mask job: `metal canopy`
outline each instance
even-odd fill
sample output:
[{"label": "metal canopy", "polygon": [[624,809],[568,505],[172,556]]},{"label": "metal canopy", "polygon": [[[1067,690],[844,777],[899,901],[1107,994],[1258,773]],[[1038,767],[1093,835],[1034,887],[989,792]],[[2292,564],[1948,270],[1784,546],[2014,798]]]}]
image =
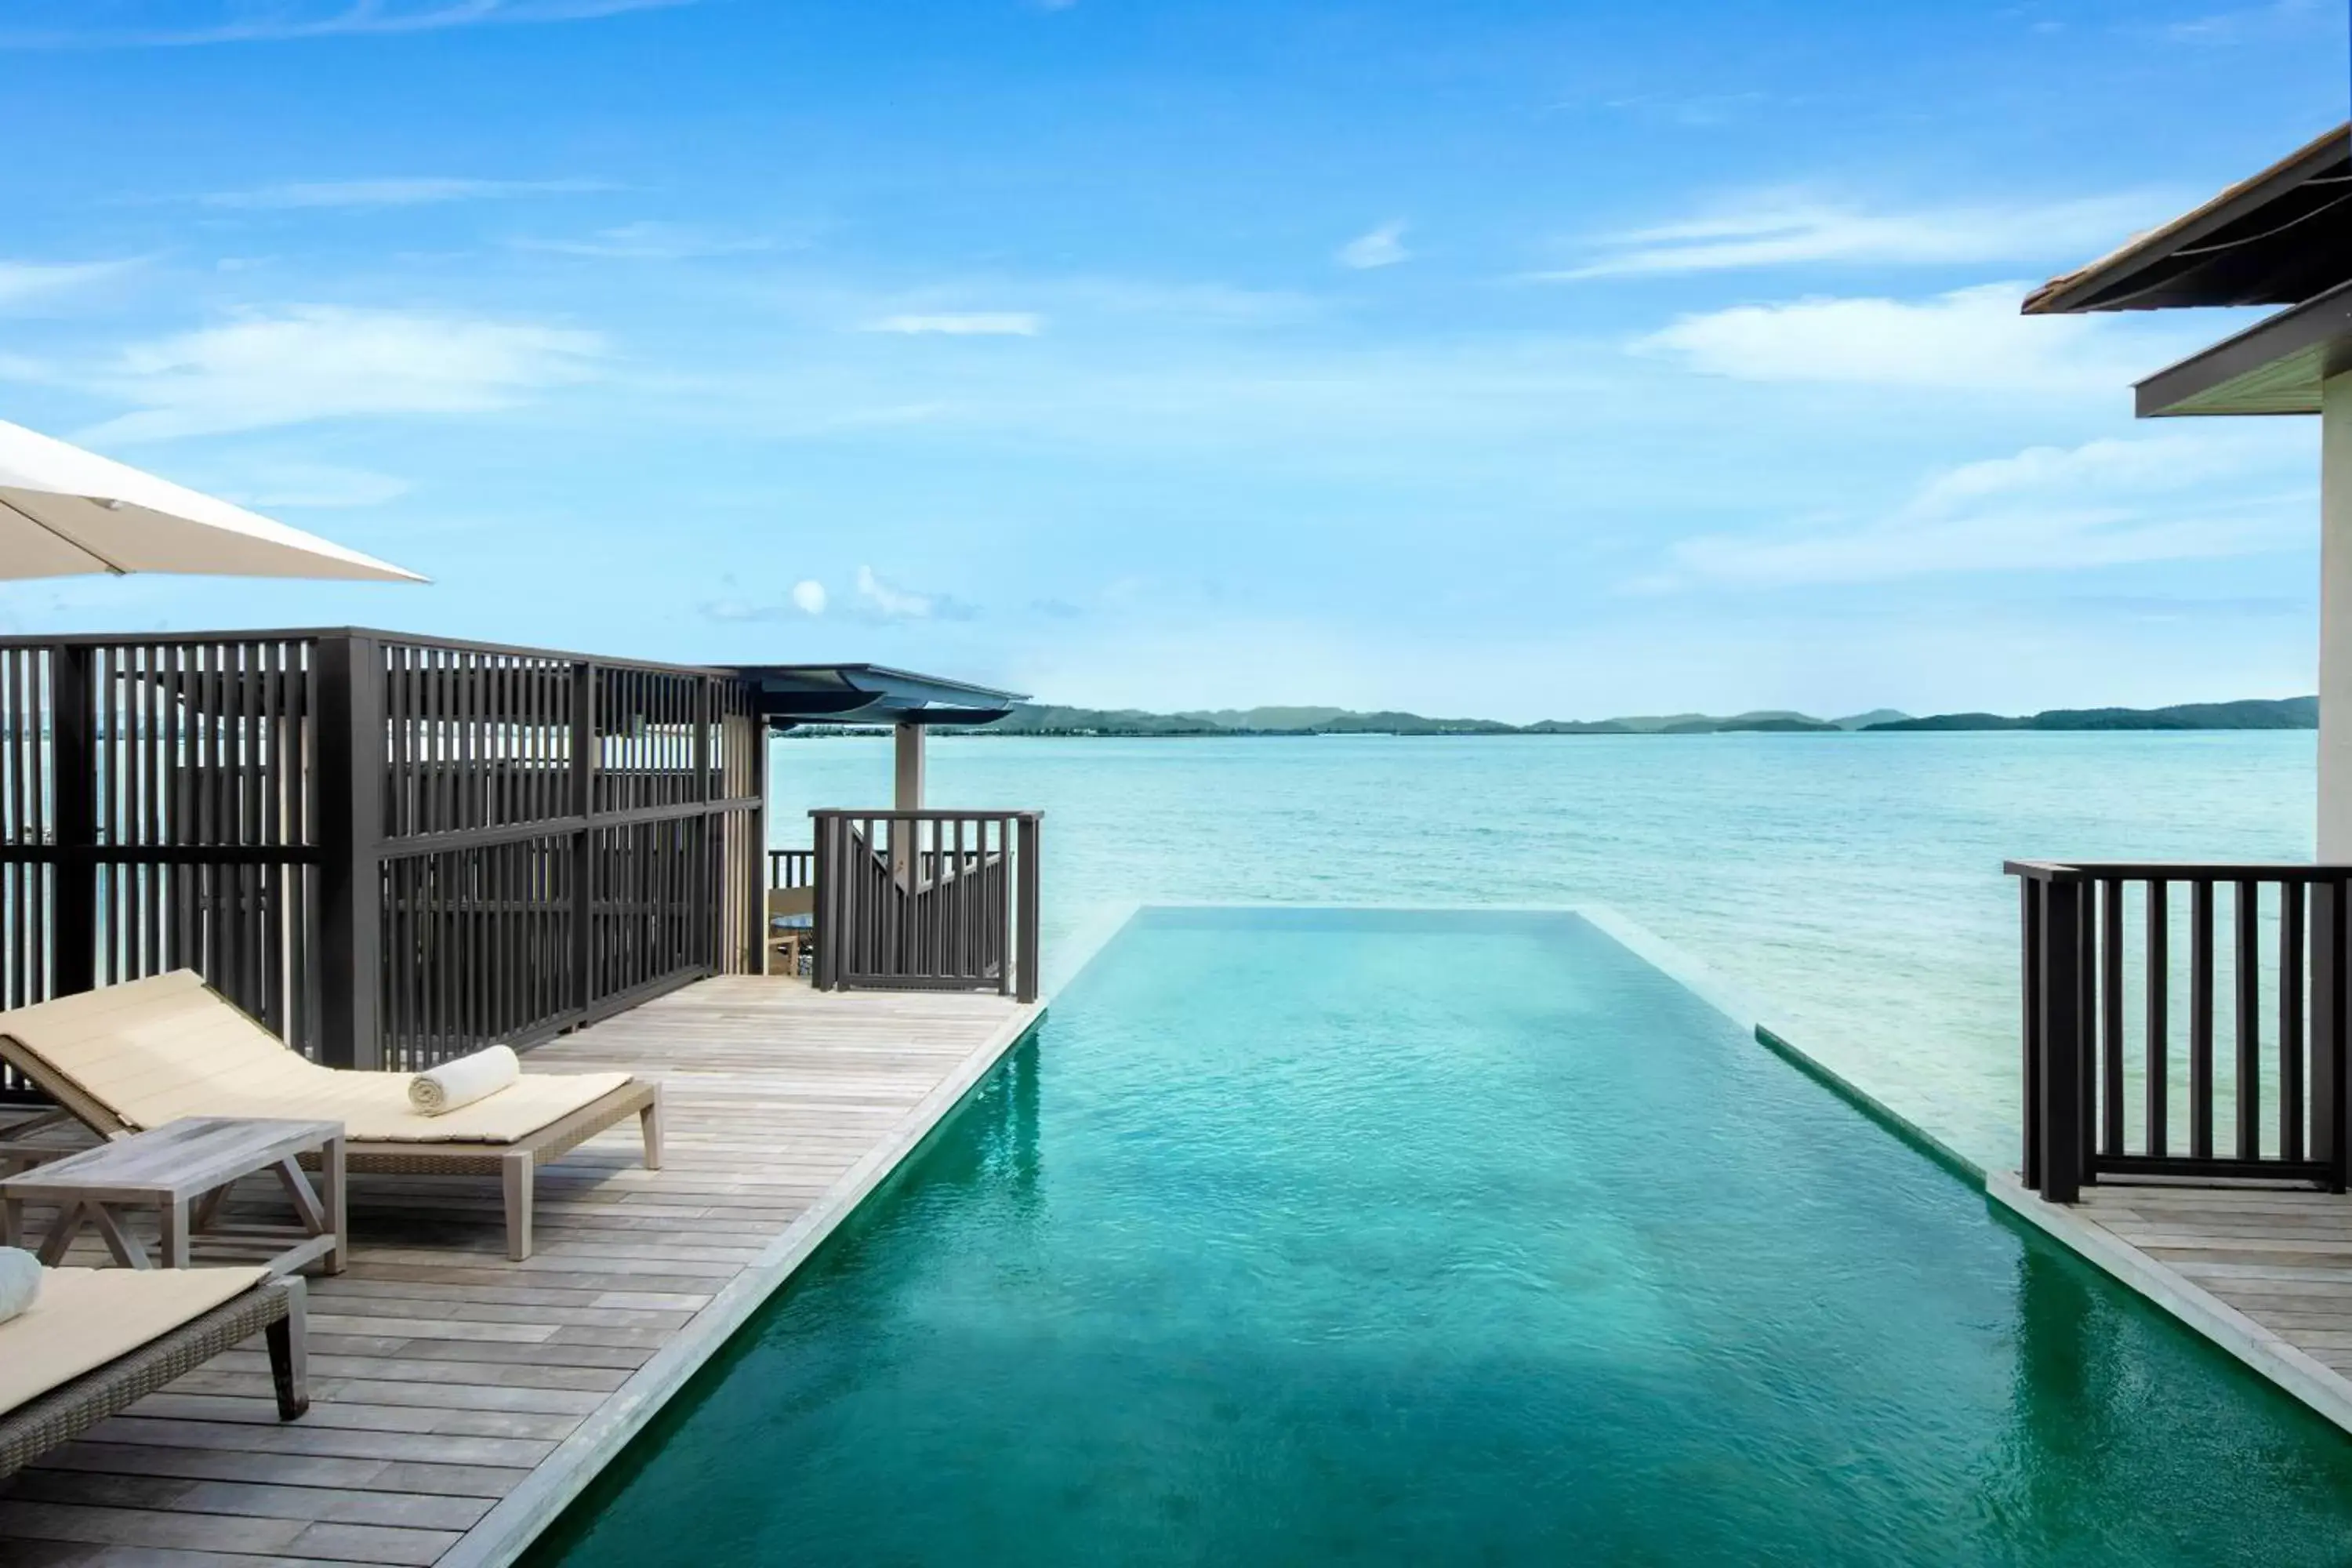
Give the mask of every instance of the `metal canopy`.
[{"label": "metal canopy", "polygon": [[978,726],[1003,720],[1025,695],[869,664],[752,665],[729,667],[754,688],[758,710],[774,729],[809,723]]},{"label": "metal canopy", "polygon": [[2137,384],[2135,410],[2140,418],[2166,416],[2314,414],[2320,412],[2323,383],[2352,369],[2352,283],[2347,283],[2259,323]]},{"label": "metal canopy", "polygon": [[2269,168],[2087,266],[2050,281],[2025,300],[2028,315],[2188,307],[2300,304],[2352,279],[2352,123],[2328,132]]}]

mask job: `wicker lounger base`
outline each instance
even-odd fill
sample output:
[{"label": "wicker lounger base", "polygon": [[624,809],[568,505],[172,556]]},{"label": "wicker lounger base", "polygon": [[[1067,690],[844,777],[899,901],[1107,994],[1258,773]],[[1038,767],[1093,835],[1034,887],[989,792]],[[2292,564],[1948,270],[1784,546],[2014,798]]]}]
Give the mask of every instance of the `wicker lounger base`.
[{"label": "wicker lounger base", "polygon": [[306,1301],[305,1281],[298,1277],[268,1280],[109,1363],[0,1415],[0,1477],[9,1476],[39,1455],[64,1443],[261,1331],[266,1332],[280,1419],[292,1420],[308,1410]]},{"label": "wicker lounger base", "polygon": [[635,1114],[640,1120],[645,1167],[657,1171],[663,1161],[662,1102],[659,1084],[633,1079],[577,1110],[512,1143],[349,1142],[346,1146],[346,1172],[356,1174],[419,1175],[497,1175],[501,1177],[509,1258],[520,1262],[533,1251],[533,1215],[536,1169]]}]

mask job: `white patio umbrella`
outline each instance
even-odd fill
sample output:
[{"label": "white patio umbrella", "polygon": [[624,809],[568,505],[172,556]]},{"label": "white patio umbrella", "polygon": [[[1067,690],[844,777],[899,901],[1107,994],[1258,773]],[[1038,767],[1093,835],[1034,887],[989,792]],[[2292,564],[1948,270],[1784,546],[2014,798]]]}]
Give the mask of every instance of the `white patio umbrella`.
[{"label": "white patio umbrella", "polygon": [[34,431],[0,420],[0,578],[17,579],[93,574],[163,573],[265,577],[424,582],[413,573]]}]

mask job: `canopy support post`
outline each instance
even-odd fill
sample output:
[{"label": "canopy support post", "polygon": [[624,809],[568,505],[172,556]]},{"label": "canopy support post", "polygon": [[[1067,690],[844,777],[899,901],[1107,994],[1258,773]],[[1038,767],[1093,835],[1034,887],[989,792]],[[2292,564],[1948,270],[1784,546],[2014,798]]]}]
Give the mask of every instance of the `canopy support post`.
[{"label": "canopy support post", "polygon": [[2321,558],[2317,853],[2321,861],[2334,864],[2352,858],[2352,372],[2335,375],[2322,385]]}]

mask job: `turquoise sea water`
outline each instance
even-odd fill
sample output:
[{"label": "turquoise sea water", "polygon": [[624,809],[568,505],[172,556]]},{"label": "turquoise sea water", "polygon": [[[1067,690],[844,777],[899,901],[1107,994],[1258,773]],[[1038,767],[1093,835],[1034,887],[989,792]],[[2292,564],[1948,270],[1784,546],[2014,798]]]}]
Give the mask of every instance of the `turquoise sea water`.
[{"label": "turquoise sea water", "polygon": [[538,1551],[542,1564],[1204,1563],[2321,1563],[2352,1557],[2352,1447],[2332,1428],[2055,1246],[1990,1214],[1981,1195],[1756,1045],[1743,1027],[1573,915],[1255,910],[1147,910],[1061,995],[1043,1029],[824,1250]]},{"label": "turquoise sea water", "polygon": [[[1738,984],[1776,1027],[1980,1163],[2014,1164],[2016,895],[1999,869],[2003,858],[2309,858],[2313,851],[2315,736],[2304,731],[2186,734],[2013,734],[1121,741],[954,738],[932,742],[930,795],[936,805],[1045,807],[1048,972],[1076,961],[1080,932],[1131,901],[1259,900],[1422,904],[1604,903],[1621,910]],[[771,829],[777,844],[806,842],[805,806],[885,804],[890,778],[887,740],[783,741],[772,756],[782,811]]]}]

